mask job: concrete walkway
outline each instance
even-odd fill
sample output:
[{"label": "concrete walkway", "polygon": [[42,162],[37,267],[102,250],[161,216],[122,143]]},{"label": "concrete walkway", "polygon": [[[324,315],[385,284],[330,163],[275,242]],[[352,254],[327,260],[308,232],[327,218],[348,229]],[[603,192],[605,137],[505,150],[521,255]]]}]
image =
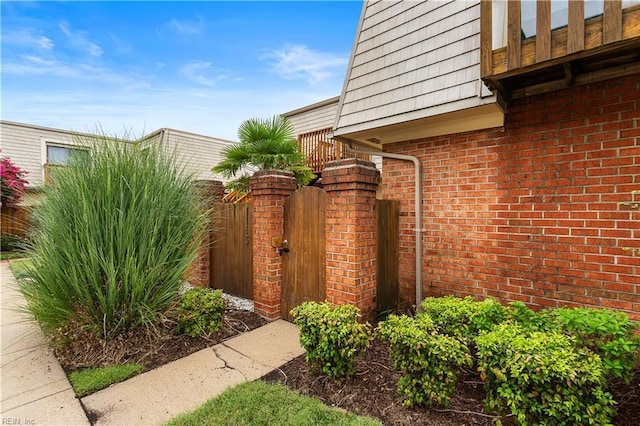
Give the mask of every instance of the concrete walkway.
[{"label": "concrete walkway", "polygon": [[303,353],[297,328],[291,324],[280,320],[135,377],[83,398],[81,402],[76,398],[64,372],[46,345],[39,329],[13,310],[25,301],[15,288],[15,281],[6,262],[0,262],[1,286],[1,349],[0,374],[1,378],[0,415],[2,424],[39,425],[153,425],[162,424],[179,414],[192,410],[229,387],[245,381],[255,380]]}]

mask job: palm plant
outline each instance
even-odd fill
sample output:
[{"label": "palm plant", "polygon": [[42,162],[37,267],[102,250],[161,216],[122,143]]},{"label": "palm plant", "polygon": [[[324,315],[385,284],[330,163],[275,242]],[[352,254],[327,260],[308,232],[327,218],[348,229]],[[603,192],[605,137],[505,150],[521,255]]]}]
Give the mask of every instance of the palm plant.
[{"label": "palm plant", "polygon": [[[270,119],[249,119],[241,123],[238,132],[240,142],[223,149],[222,153],[225,159],[211,169],[227,178],[234,178],[243,170],[250,168],[259,170],[278,169],[291,171],[300,185],[306,185],[315,177],[310,168],[306,166],[304,154],[299,151],[293,128],[290,122],[284,117],[276,115]],[[249,188],[249,180],[247,174],[243,174],[227,184],[227,188],[235,191],[240,194],[248,192]]]}]

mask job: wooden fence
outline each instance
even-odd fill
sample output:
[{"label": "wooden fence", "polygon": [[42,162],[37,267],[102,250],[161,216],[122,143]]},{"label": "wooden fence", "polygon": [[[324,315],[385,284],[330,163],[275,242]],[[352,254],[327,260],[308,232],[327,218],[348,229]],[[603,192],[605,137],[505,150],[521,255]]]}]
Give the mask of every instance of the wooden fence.
[{"label": "wooden fence", "polygon": [[31,213],[29,209],[25,207],[10,208],[2,206],[1,211],[0,226],[2,235],[10,234],[25,238],[27,235],[28,230],[31,225]]},{"label": "wooden fence", "polygon": [[215,220],[213,238],[210,254],[210,284],[212,288],[222,289],[229,294],[253,300],[252,247],[252,203],[241,203],[235,204],[221,203],[218,208]]},{"label": "wooden fence", "polygon": [[[312,187],[305,187],[295,192],[285,203],[283,238],[288,240],[287,251],[283,251],[282,294],[282,317],[287,319],[289,310],[305,300],[324,300],[326,295],[325,265],[326,251],[324,190]],[[217,208],[210,257],[210,286],[247,299],[253,299],[253,240],[252,203],[221,203]],[[399,200],[376,200],[377,242],[377,312],[388,312],[397,308],[399,293]]]},{"label": "wooden fence", "polygon": [[398,301],[399,275],[399,210],[400,202],[397,200],[382,200],[378,199],[376,203],[377,231],[377,312],[386,312],[395,309]]}]

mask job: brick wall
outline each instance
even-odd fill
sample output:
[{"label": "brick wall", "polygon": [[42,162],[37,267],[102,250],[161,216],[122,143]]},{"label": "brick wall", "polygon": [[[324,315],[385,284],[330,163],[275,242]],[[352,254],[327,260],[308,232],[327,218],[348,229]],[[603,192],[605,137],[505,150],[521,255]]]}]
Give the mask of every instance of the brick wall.
[{"label": "brick wall", "polygon": [[358,159],[346,159],[330,162],[323,173],[323,183],[327,198],[326,211],[326,297],[329,302],[336,304],[351,304],[358,307],[364,320],[374,319],[376,308],[376,252],[377,244],[375,202],[380,174],[373,163]]},{"label": "brick wall", "polygon": [[[623,247],[640,247],[640,213],[618,205],[631,199],[631,190],[640,189],[640,76],[625,78],[513,101],[506,116],[504,128],[473,132],[399,143],[385,146],[386,151],[413,155],[420,158],[423,166],[424,224],[424,296],[449,294],[499,297],[502,301],[519,300],[536,307],[557,306],[594,306],[621,309],[640,320],[640,256],[631,256]],[[400,285],[402,298],[407,304],[414,303],[413,164],[385,158],[383,169],[383,198],[401,199]]]},{"label": "brick wall", "polygon": [[255,312],[270,320],[280,317],[280,311],[282,280],[282,258],[277,249],[272,246],[272,238],[283,236],[284,204],[289,195],[298,187],[293,173],[279,170],[263,170],[255,173],[251,180],[253,219],[253,295]]},{"label": "brick wall", "polygon": [[[188,269],[187,274],[188,280],[192,285],[204,287],[208,287],[210,283],[211,266],[210,261],[211,233],[211,229],[209,229],[200,246],[195,260]],[[210,210],[221,201],[224,194],[224,186],[221,181],[207,180],[196,180],[193,184],[194,188],[201,195],[203,209]]]}]

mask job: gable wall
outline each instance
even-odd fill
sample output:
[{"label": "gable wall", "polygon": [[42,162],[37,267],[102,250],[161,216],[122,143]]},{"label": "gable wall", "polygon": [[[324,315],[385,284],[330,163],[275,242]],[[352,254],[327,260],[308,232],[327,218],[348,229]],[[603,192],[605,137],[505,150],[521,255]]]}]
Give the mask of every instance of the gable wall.
[{"label": "gable wall", "polygon": [[479,93],[480,9],[478,1],[406,1],[400,2],[378,1],[367,3],[365,12],[348,73],[337,129],[418,110],[425,110],[424,116],[429,116],[428,109],[433,107],[471,98],[477,98]]},{"label": "gable wall", "polygon": [[179,164],[184,164],[189,172],[195,174],[194,178],[200,180],[220,180],[225,182],[228,180],[221,176],[212,172],[211,168],[218,164],[222,159],[221,150],[226,147],[236,143],[231,141],[169,129],[165,129],[164,144],[171,151],[175,150]]},{"label": "gable wall", "polygon": [[309,110],[296,114],[287,116],[294,128],[296,136],[298,135],[314,131],[330,128],[333,126],[337,112],[338,102],[336,102],[315,109]]},{"label": "gable wall", "polygon": [[[628,312],[636,320],[640,320],[640,256],[633,256],[622,247],[640,247],[640,212],[618,205],[632,199],[631,191],[640,189],[640,80],[638,75],[514,101],[509,110],[504,128],[472,132],[398,143],[384,147],[391,152],[414,155],[420,158],[423,167],[424,295],[494,296],[504,301],[522,301],[535,307],[558,306],[585,306],[615,308]],[[413,169],[410,163],[384,159],[382,183],[384,198],[399,199],[401,203],[400,282],[402,296],[406,304],[415,304],[413,205]]]}]

